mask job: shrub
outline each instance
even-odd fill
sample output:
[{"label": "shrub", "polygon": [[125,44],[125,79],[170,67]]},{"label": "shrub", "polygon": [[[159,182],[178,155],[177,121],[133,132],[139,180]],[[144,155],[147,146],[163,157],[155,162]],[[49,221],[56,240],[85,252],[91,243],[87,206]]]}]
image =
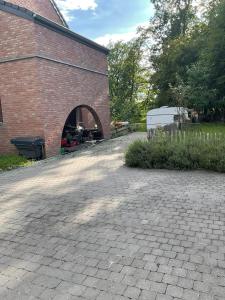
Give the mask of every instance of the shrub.
[{"label": "shrub", "polygon": [[208,137],[208,139],[202,139],[197,135],[193,134],[183,138],[180,136],[173,138],[160,132],[152,140],[148,141],[139,140],[130,145],[125,155],[125,161],[127,166],[132,167],[155,169],[165,169],[186,170],[203,169],[212,170],[220,172],[225,172],[225,145],[224,138],[216,142]]}]

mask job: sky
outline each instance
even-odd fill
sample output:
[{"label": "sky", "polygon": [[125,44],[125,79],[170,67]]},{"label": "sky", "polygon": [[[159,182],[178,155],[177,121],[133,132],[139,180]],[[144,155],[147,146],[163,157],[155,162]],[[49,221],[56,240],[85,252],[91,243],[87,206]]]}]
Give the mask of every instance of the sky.
[{"label": "sky", "polygon": [[110,40],[114,42],[120,40],[128,41],[134,37],[138,26],[146,26],[150,18],[153,14],[153,9],[150,0],[56,0],[57,3],[71,30],[75,31],[75,32],[106,46]]}]

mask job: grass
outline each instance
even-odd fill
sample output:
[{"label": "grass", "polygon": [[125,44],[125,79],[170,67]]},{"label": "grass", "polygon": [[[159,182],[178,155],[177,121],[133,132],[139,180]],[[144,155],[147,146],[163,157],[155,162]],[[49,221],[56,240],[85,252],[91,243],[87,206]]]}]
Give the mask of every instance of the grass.
[{"label": "grass", "polygon": [[[198,132],[209,133],[216,133],[220,134],[221,133],[225,134],[225,123],[203,123],[199,124],[191,124],[189,128],[189,130],[200,131]],[[147,132],[146,123],[147,122],[143,122],[139,123],[131,124],[131,128],[138,132]]]},{"label": "grass", "polygon": [[191,124],[190,129],[191,130],[192,130],[205,133],[212,133],[225,134],[225,124],[221,123],[203,123],[199,124]]},{"label": "grass", "polygon": [[26,166],[30,164],[30,161],[29,161],[25,158],[21,156],[15,155],[3,155],[1,156],[0,157],[0,171],[3,171],[12,169],[23,166]]}]

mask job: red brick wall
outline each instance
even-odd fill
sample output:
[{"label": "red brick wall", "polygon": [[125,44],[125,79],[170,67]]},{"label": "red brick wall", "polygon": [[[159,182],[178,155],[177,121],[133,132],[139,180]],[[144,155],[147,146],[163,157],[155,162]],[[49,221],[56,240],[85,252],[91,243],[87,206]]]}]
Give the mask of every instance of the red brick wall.
[{"label": "red brick wall", "polygon": [[[44,136],[44,133],[41,120],[42,116],[39,109],[41,99],[40,98],[40,88],[38,79],[39,75],[37,71],[37,60],[27,60],[25,61],[10,62],[8,63],[0,64],[0,95],[2,107],[3,119],[3,124],[0,125],[0,153],[15,152],[15,148],[10,143],[10,139],[17,136],[28,135],[40,135]],[[37,47],[37,43],[34,37],[34,33],[35,25],[28,20],[0,11],[0,39],[1,43],[0,52],[0,58],[16,57],[21,56],[30,55],[36,52]]]},{"label": "red brick wall", "polygon": [[98,116],[103,127],[103,132],[105,137],[110,137],[110,131],[109,123],[110,118],[109,114],[108,91],[108,78],[101,75],[92,74],[88,72],[61,65],[57,65],[51,62],[40,61],[41,72],[43,80],[42,84],[44,91],[43,98],[44,96],[45,108],[45,123],[46,151],[49,156],[56,154],[58,150],[63,128],[67,118],[71,111],[76,107],[80,105],[87,105],[94,109]]},{"label": "red brick wall", "polygon": [[17,17],[11,14],[6,13],[0,10],[0,59],[4,58],[17,56],[30,55],[36,52],[37,47],[37,43],[34,37],[35,28],[35,24],[25,19]]},{"label": "red brick wall", "polygon": [[[110,135],[110,121],[108,91],[108,79],[106,76],[90,72],[69,66],[45,60],[38,58],[0,64],[0,95],[4,119],[3,126],[0,125],[0,153],[5,153],[15,151],[14,146],[10,145],[10,139],[17,136],[39,135],[45,138],[47,155],[50,156],[59,153],[62,131],[66,120],[70,112],[76,107],[80,105],[87,105],[94,109],[100,119],[103,129],[104,135],[107,139]],[[47,29],[31,22],[10,14],[0,12],[0,39],[3,46],[0,48],[1,58],[14,56],[37,55],[39,54],[47,56],[53,59],[58,59],[102,72],[106,72],[107,68],[107,62],[106,55],[100,52]],[[2,28],[7,28],[7,35]]]},{"label": "red brick wall", "polygon": [[36,13],[61,25],[63,25],[63,23],[62,21],[55,10],[50,0],[6,0],[9,2],[26,8]]},{"label": "red brick wall", "polygon": [[31,60],[27,61],[20,61],[12,63],[0,64],[0,73],[5,75],[1,76],[0,85],[0,96],[2,105],[3,119],[3,123],[0,127],[0,153],[6,153],[15,152],[15,148],[10,143],[10,138],[21,136],[40,136],[44,137],[44,132],[43,125],[44,119],[42,114],[43,110],[42,104],[42,100],[40,96],[40,88],[38,80],[37,64],[37,60]]},{"label": "red brick wall", "polygon": [[93,114],[86,108],[83,108],[81,109],[82,113],[82,121],[84,125],[85,128],[94,128],[97,123],[94,117],[93,118]]},{"label": "red brick wall", "polygon": [[103,72],[107,73],[107,62],[106,55],[100,52],[85,45],[75,41],[65,36],[59,34],[55,32],[49,30],[43,26],[37,25],[36,28],[36,35],[38,39],[38,52],[43,55],[45,55],[49,57],[53,57],[60,60],[66,61],[73,64],[77,64],[82,67],[87,68],[93,69],[97,71]]}]

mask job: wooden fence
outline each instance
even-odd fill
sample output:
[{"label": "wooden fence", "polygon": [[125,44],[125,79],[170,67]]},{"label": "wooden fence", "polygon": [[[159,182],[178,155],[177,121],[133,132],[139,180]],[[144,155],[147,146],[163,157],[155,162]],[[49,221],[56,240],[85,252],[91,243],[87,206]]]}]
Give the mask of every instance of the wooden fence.
[{"label": "wooden fence", "polygon": [[191,142],[201,144],[215,144],[221,143],[225,144],[225,134],[223,133],[211,132],[191,131],[180,130],[176,131],[166,132],[161,131],[157,131],[150,133],[148,133],[148,136],[149,140],[156,139],[165,139],[170,141],[173,143],[189,143]]}]

